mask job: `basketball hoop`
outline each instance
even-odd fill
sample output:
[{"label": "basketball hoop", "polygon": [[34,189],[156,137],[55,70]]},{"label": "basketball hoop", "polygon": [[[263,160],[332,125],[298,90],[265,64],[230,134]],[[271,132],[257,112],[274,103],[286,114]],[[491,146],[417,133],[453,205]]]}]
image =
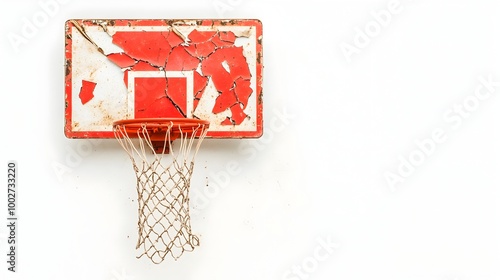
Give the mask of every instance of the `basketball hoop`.
[{"label": "basketball hoop", "polygon": [[[194,160],[202,141],[206,135],[210,122],[196,119],[183,119],[150,118],[146,119],[134,119],[117,121],[112,124],[115,136],[130,158],[137,178],[138,208],[138,240],[136,248],[142,250],[138,258],[145,255],[157,264],[162,262],[169,253],[176,260],[186,251],[193,251],[194,247],[199,245],[199,240],[191,231],[189,208],[189,195],[190,181],[194,166]],[[172,144],[174,140],[179,142],[175,150]]]}]

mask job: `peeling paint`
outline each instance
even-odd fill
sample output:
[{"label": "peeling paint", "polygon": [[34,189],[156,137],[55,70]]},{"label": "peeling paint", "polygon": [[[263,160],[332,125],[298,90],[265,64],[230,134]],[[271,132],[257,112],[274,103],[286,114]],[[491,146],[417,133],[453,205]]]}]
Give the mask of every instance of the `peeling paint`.
[{"label": "peeling paint", "polygon": [[94,90],[97,84],[93,82],[84,80],[82,80],[82,85],[80,90],[79,97],[81,101],[82,104],[84,105],[94,98]]},{"label": "peeling paint", "polygon": [[74,25],[77,30],[79,31],[82,36],[90,42],[97,48],[99,52],[103,53],[102,49],[88,36],[83,25],[80,25],[77,21],[73,20],[70,20]]},{"label": "peeling paint", "polygon": [[[215,115],[230,108],[232,116],[219,124],[224,125],[240,125],[247,116],[243,111],[250,96],[253,91],[250,87],[250,73],[242,48],[232,45],[237,37],[233,32],[224,32],[220,33],[215,31],[201,32],[195,29],[186,37],[181,37],[174,27],[171,32],[116,32],[113,36],[113,42],[124,50],[124,53],[109,54],[108,58],[122,68],[135,71],[135,65],[141,62],[151,66],[159,71],[163,68],[168,71],[178,70],[183,71],[202,69],[197,74],[194,87],[197,89],[195,97],[199,100],[207,80],[211,78],[217,90],[220,94],[212,111]],[[173,101],[178,92],[170,93],[168,79],[166,79],[164,96],[171,104],[161,99],[156,99],[160,106],[168,107],[172,106],[178,109],[182,116],[186,118],[186,113],[181,110],[182,106]],[[155,114],[164,115],[154,110]],[[242,33],[247,36],[247,30]]]},{"label": "peeling paint", "polygon": [[69,59],[67,59],[65,65],[65,75],[67,76],[71,74],[71,60]]},{"label": "peeling paint", "polygon": [[[220,136],[233,137],[223,131],[233,132],[240,137],[262,135],[262,59],[262,39],[260,22],[248,20],[69,20],[67,24],[75,28],[90,44],[110,62],[121,69],[123,85],[129,90],[128,96],[135,94],[132,98],[133,104],[124,99],[123,104],[135,111],[127,113],[133,117],[190,117],[207,119],[218,122],[210,126],[221,130],[221,133],[209,131],[208,137]],[[94,98],[93,91],[98,84],[94,84],[89,98],[90,85],[82,86],[80,93],[81,104],[85,104]],[[100,121],[94,122],[100,126],[115,121],[103,106]],[[107,34],[109,42],[107,47],[102,44],[103,36],[96,37],[99,31]],[[71,57],[66,61],[66,76],[71,76]],[[97,75],[95,69],[84,75],[93,78]],[[183,73],[191,73],[191,85],[187,81]],[[74,39],[67,35],[66,44],[71,43]],[[130,81],[130,73],[145,73],[140,75],[134,74]],[[80,120],[78,128],[86,127]],[[187,92],[193,92],[190,102]],[[208,104],[212,104],[210,111],[205,109]],[[150,77],[148,73],[161,73]],[[181,73],[173,76],[168,73]],[[108,51],[113,48],[120,51]],[[71,28],[66,32],[71,35]],[[90,81],[82,80],[82,84]],[[71,103],[67,110],[71,110]]]}]

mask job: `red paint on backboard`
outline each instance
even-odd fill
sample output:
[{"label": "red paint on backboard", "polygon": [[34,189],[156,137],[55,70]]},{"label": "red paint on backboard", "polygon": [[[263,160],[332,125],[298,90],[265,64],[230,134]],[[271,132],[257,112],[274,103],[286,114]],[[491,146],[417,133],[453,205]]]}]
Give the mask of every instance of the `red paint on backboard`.
[{"label": "red paint on backboard", "polygon": [[83,105],[90,101],[94,96],[93,92],[97,84],[93,82],[84,80],[82,80],[82,84],[79,95],[80,100]]},{"label": "red paint on backboard", "polygon": [[186,103],[186,78],[167,78],[160,77],[158,78],[135,78],[135,85],[136,92],[135,97],[135,118],[147,118],[152,115],[163,118],[181,118],[185,117],[185,113],[187,108]]},{"label": "red paint on backboard", "polygon": [[[66,35],[66,117],[65,133],[69,137],[91,137],[104,138],[113,137],[112,131],[108,129],[112,121],[121,116],[128,118],[151,117],[188,117],[206,119],[212,123],[207,137],[237,138],[246,137],[258,137],[262,135],[262,26],[258,20],[121,20],[106,21],[98,20],[72,20],[67,22]],[[100,103],[94,100],[76,108],[72,98],[73,80],[86,76],[86,69],[81,66],[75,71],[75,61],[81,64],[82,58],[77,51],[82,43],[92,47],[89,42],[97,49],[87,57],[97,57],[99,52],[103,54],[111,64],[103,68],[104,61],[98,58],[88,71],[98,72],[102,70],[113,71],[113,66],[122,69],[121,79],[122,86],[117,86],[116,82],[99,82],[98,90],[103,96]],[[75,120],[89,115],[98,117],[85,127],[80,120],[78,129],[74,126]],[[102,38],[109,36],[110,51],[100,45]],[[116,88],[124,86],[123,93],[111,94],[113,84]],[[237,42],[238,37],[244,39],[244,45]],[[115,78],[117,72],[110,72]],[[130,106],[131,99],[134,105]]]}]

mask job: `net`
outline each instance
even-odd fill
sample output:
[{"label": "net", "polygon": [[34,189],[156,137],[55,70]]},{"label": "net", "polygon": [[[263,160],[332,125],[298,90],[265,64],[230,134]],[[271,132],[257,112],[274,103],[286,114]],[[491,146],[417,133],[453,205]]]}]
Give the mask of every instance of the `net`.
[{"label": "net", "polygon": [[[120,121],[114,123],[114,132],[116,138],[129,156],[132,162],[137,181],[138,207],[138,239],[136,247],[140,252],[138,258],[145,255],[158,265],[170,254],[176,261],[185,251],[193,251],[195,247],[199,245],[199,238],[192,234],[190,222],[189,207],[189,195],[190,181],[194,166],[194,160],[201,143],[206,135],[208,127],[208,122],[193,120],[186,122],[183,118],[183,122],[176,120],[146,120]],[[171,144],[176,139],[176,148]]]}]

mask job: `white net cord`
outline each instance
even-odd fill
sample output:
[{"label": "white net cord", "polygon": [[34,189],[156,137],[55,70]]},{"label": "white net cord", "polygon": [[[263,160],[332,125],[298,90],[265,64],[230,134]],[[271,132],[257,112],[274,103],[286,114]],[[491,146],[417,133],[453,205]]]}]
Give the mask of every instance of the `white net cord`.
[{"label": "white net cord", "polygon": [[[172,122],[167,128],[163,127],[165,138],[160,144],[161,151],[169,151],[169,155],[158,151],[158,141],[152,141],[150,131],[146,124],[142,124],[135,135],[129,135],[124,125],[114,125],[114,131],[117,139],[131,159],[137,180],[138,208],[138,239],[136,248],[141,251],[138,258],[145,255],[155,263],[161,263],[170,254],[176,261],[185,251],[193,251],[195,246],[199,246],[199,240],[191,231],[189,208],[189,195],[190,181],[194,166],[194,160],[202,141],[206,135],[208,126],[200,124],[186,132],[174,127]],[[173,128],[180,132],[175,144],[177,148],[172,145],[171,134]]]}]

